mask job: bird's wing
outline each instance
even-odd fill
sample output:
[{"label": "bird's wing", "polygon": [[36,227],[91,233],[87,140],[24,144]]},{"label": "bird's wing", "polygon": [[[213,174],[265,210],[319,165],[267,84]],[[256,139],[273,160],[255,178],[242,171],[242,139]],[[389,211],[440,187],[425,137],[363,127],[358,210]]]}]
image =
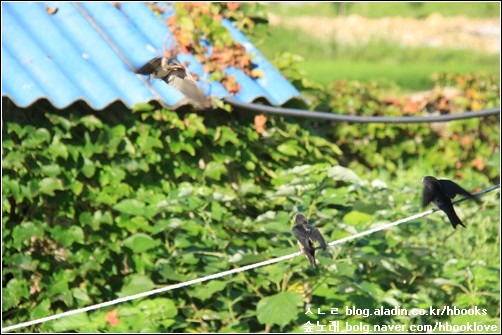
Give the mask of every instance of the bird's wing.
[{"label": "bird's wing", "polygon": [[449,180],[441,179],[440,178],[439,182],[444,192],[449,198],[453,199],[457,194],[464,195],[470,197],[472,197],[471,193],[467,191],[454,182]]},{"label": "bird's wing", "polygon": [[203,105],[206,101],[206,98],[201,89],[197,85],[195,81],[189,77],[180,78],[179,76],[171,74],[168,78],[168,83],[177,89],[187,97]]},{"label": "bird's wing", "polygon": [[322,248],[326,248],[326,243],[322,235],[318,229],[314,227],[312,227],[312,231],[310,235],[310,239],[313,241],[316,241],[320,243],[320,247]]},{"label": "bird's wing", "polygon": [[302,245],[305,252],[311,252],[312,248],[310,247],[309,238],[308,234],[302,229],[296,226],[295,225],[292,229],[292,231],[294,235],[297,239],[300,244]]},{"label": "bird's wing", "polygon": [[422,208],[426,207],[434,198],[434,189],[432,185],[428,185],[428,183],[426,184],[424,184],[422,195]]},{"label": "bird's wing", "polygon": [[134,71],[135,73],[145,75],[149,75],[155,71],[157,69],[161,67],[161,63],[162,59],[161,57],[157,57],[152,59],[148,62],[139,68]]}]

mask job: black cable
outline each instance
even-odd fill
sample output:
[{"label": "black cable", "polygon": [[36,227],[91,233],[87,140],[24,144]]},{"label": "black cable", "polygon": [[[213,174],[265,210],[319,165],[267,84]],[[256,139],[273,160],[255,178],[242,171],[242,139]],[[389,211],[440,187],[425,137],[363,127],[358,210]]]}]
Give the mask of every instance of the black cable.
[{"label": "black cable", "polygon": [[373,116],[339,115],[334,113],[277,107],[241,102],[231,98],[222,98],[225,102],[239,109],[260,113],[316,119],[336,121],[356,123],[423,123],[444,122],[465,119],[483,117],[494,115],[500,115],[500,108],[494,108],[485,110],[465,112],[455,114],[428,116],[407,116],[395,117]]}]

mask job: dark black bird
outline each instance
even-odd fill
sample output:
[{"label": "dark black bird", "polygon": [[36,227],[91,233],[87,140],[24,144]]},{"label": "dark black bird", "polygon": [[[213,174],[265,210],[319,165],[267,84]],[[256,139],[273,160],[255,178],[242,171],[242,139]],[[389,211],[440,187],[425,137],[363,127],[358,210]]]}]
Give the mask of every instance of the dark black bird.
[{"label": "dark black bird", "polygon": [[196,83],[188,70],[175,58],[161,57],[153,58],[153,59],[135,71],[136,74],[148,75],[152,78],[156,78],[164,80],[165,82],[178,90],[198,106],[203,107],[208,104],[208,100]]},{"label": "dark black bird", "polygon": [[315,253],[315,248],[313,244],[315,241],[319,242],[321,248],[325,249],[327,245],[326,244],[323,237],[318,229],[308,224],[306,217],[302,214],[297,214],[295,218],[295,225],[292,229],[292,233],[294,234],[298,241],[298,245],[300,249],[305,255],[309,261],[312,267],[316,268]]},{"label": "dark black bird", "polygon": [[423,186],[424,184],[422,199],[422,207],[426,207],[432,201],[438,208],[446,213],[454,229],[459,225],[466,227],[465,226],[457,215],[455,211],[451,200],[458,194],[464,195],[469,197],[473,197],[470,193],[452,181],[443,179],[437,179],[431,176],[427,176],[422,179]]}]

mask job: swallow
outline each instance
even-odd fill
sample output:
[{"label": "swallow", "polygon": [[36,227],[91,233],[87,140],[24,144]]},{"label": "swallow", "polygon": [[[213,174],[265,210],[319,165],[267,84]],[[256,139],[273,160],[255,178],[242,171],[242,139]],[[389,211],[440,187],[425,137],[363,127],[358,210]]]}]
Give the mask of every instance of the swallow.
[{"label": "swallow", "polygon": [[426,207],[431,202],[435,204],[439,209],[445,212],[454,229],[456,229],[457,225],[465,226],[456,213],[451,200],[458,194],[464,195],[473,198],[478,202],[480,201],[472,196],[473,195],[452,181],[444,179],[437,179],[431,176],[427,176],[422,179],[423,186],[422,203],[422,207]]},{"label": "swallow", "polygon": [[297,214],[295,218],[295,224],[293,228],[292,227],[292,232],[297,239],[297,242],[301,252],[305,254],[311,265],[314,269],[316,267],[315,252],[315,248],[313,244],[316,241],[320,243],[320,248],[325,249],[327,245],[323,237],[318,229],[308,224],[306,217],[302,214]]},{"label": "swallow", "polygon": [[162,57],[158,57],[153,59],[134,71],[136,74],[147,75],[151,78],[160,79],[176,89],[193,101],[197,105],[206,106],[209,101],[197,84],[188,70],[175,58]]}]

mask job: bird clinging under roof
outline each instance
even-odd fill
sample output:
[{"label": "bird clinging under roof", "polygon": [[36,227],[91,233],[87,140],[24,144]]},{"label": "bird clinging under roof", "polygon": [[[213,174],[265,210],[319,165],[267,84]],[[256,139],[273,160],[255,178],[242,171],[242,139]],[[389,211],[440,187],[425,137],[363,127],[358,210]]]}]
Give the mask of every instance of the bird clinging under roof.
[{"label": "bird clinging under roof", "polygon": [[208,107],[208,98],[203,93],[190,73],[176,58],[162,57],[155,57],[135,71],[136,74],[148,75],[152,78],[161,79],[171,86],[175,88],[191,100],[192,104],[198,107]]}]

